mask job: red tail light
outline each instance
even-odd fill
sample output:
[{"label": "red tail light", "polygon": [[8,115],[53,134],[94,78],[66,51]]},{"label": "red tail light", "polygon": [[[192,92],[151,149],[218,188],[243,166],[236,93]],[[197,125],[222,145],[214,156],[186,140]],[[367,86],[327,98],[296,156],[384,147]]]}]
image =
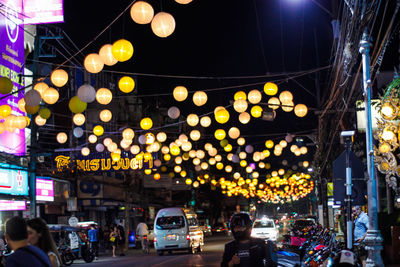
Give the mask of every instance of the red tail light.
[{"label": "red tail light", "polygon": [[157,238],[155,237],[154,237],[153,242],[156,243],[157,242]]},{"label": "red tail light", "polygon": [[142,237],[145,239],[147,239],[147,236]]},{"label": "red tail light", "polygon": [[205,229],[208,229],[208,227],[209,226],[205,225]]},{"label": "red tail light", "polygon": [[225,228],[223,228],[222,231],[225,231]]},{"label": "red tail light", "polygon": [[186,239],[189,240],[190,240],[190,235],[186,235]]}]

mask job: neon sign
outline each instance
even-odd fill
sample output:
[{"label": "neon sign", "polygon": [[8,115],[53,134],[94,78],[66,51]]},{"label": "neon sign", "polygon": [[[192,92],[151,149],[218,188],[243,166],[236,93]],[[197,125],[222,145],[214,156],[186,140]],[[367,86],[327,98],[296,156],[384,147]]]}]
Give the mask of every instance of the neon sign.
[{"label": "neon sign", "polygon": [[8,168],[17,168],[17,166],[5,164],[0,164],[0,194],[19,195],[28,195],[28,172],[23,170],[13,169]]}]

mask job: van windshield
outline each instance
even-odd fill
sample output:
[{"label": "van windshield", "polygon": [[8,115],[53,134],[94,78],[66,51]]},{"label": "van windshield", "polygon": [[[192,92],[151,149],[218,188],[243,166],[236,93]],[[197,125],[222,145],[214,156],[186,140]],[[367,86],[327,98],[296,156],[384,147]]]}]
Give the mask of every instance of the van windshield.
[{"label": "van windshield", "polygon": [[182,216],[167,216],[165,217],[161,217],[157,218],[156,224],[156,228],[159,229],[178,229],[184,227],[185,225],[184,217]]}]

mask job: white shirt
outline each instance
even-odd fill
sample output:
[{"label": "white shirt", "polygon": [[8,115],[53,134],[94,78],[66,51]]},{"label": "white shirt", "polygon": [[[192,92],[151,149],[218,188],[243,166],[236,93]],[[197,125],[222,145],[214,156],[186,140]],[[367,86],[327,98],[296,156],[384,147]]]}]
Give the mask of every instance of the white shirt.
[{"label": "white shirt", "polygon": [[144,235],[148,235],[148,226],[144,223],[142,222],[138,224],[136,230],[137,235],[143,236]]}]

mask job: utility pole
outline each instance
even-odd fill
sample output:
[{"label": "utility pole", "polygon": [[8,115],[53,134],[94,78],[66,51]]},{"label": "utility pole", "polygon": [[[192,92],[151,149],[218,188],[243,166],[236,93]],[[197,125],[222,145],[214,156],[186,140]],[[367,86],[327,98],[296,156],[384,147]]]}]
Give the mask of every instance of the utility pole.
[{"label": "utility pole", "polygon": [[368,257],[365,265],[369,267],[378,266],[384,266],[380,255],[382,248],[382,238],[378,228],[377,213],[377,198],[374,161],[373,142],[372,130],[371,107],[371,91],[370,68],[370,59],[369,55],[370,49],[370,38],[367,27],[363,34],[360,44],[360,48],[359,50],[362,55],[363,75],[363,91],[366,116],[366,152],[367,158],[368,180],[368,204],[369,226],[365,240],[366,245],[366,249],[368,252]]}]

